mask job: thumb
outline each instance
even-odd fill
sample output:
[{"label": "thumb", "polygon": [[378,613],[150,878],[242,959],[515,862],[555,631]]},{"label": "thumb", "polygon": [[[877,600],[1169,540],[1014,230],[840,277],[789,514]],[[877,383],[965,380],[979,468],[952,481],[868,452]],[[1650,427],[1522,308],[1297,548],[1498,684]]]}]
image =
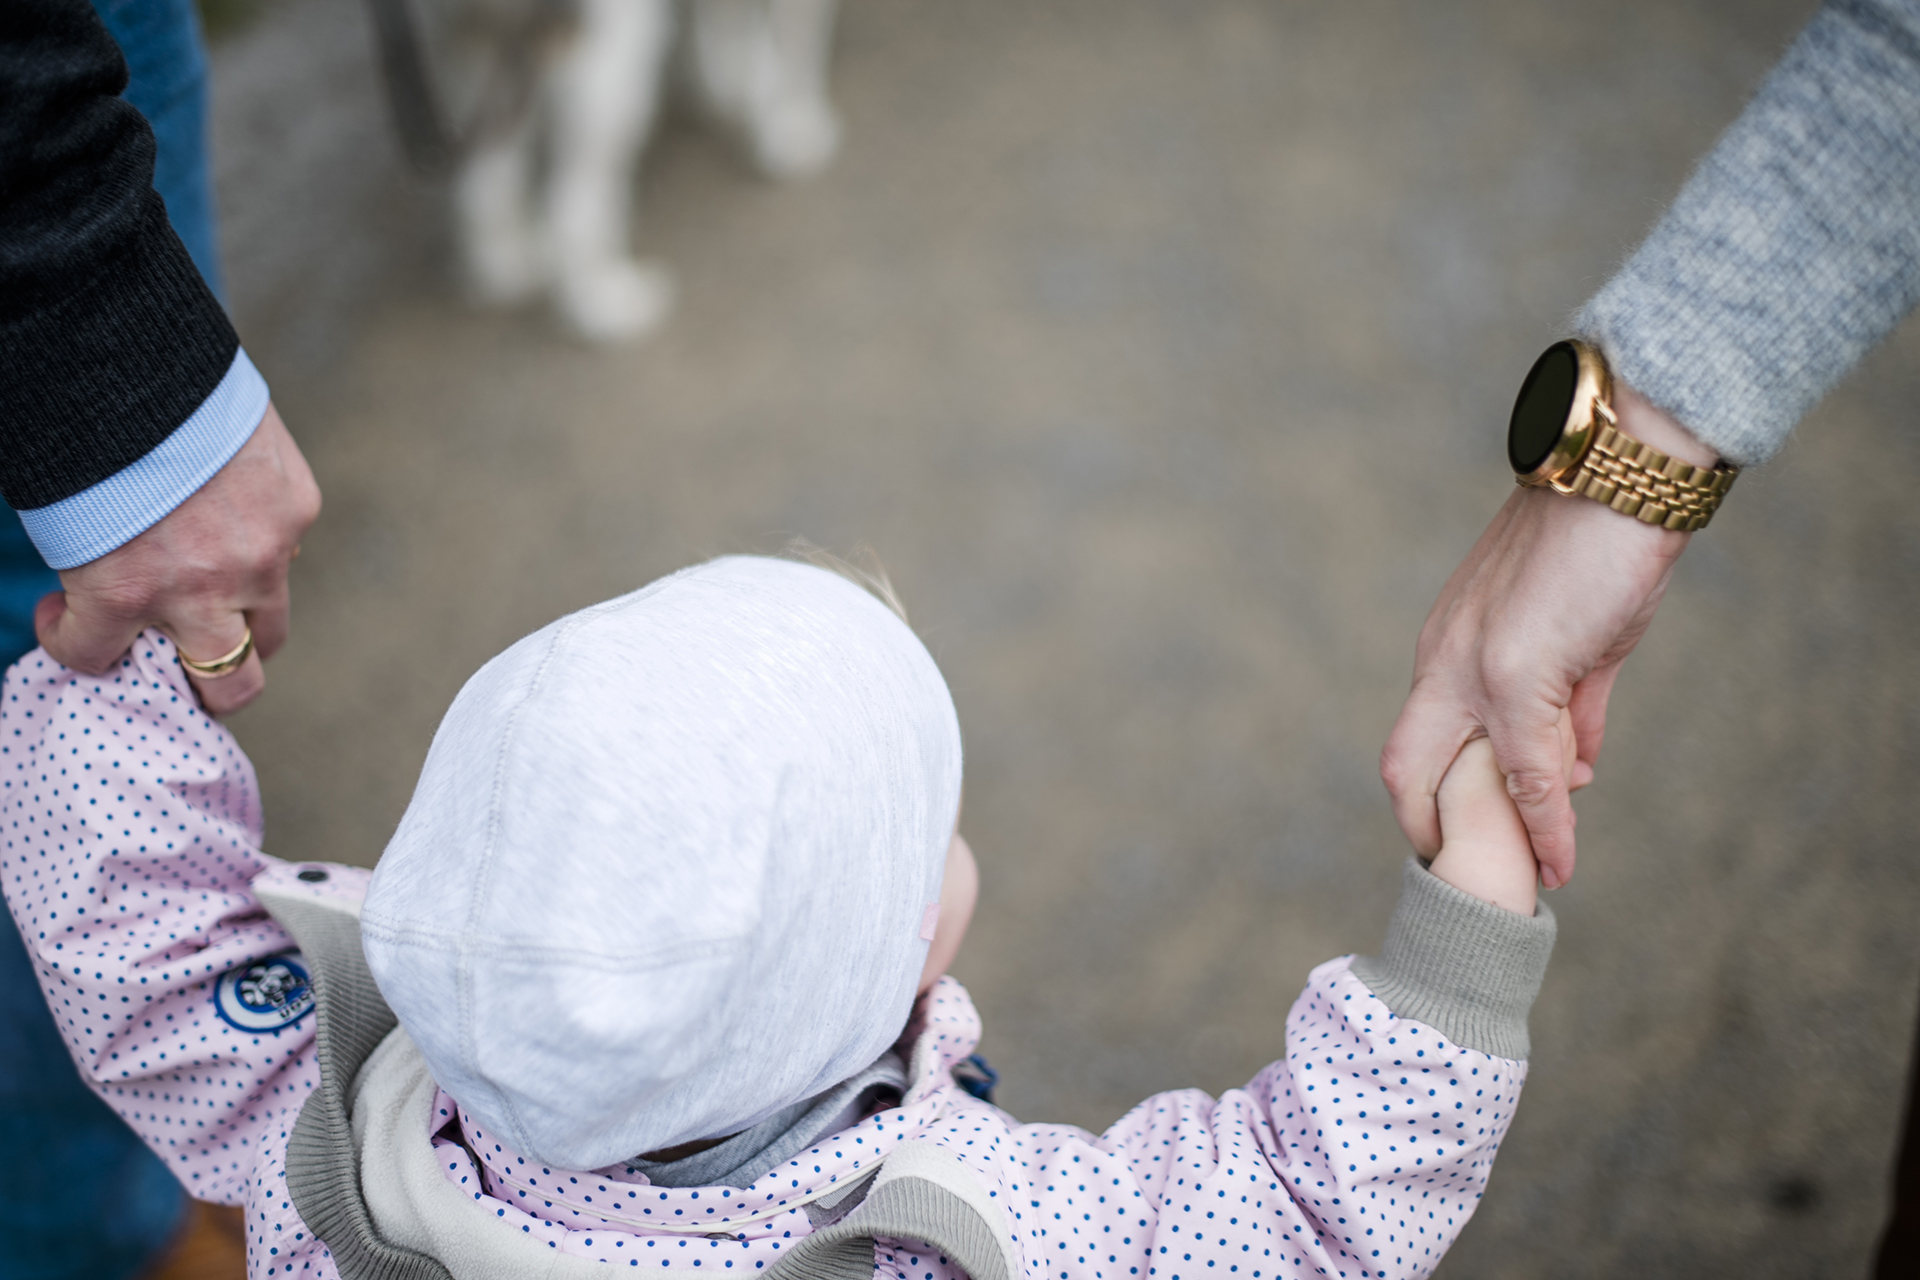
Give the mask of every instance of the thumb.
[{"label": "thumb", "polygon": [[1571,806],[1558,708],[1548,708],[1554,713],[1537,724],[1511,725],[1488,724],[1488,732],[1509,793],[1525,825],[1545,887],[1555,890],[1570,880],[1575,862],[1574,814]]},{"label": "thumb", "polygon": [[127,651],[142,628],[137,620],[106,617],[89,617],[83,608],[74,604],[65,591],[54,591],[41,598],[35,609],[36,636],[49,655],[64,666],[91,675],[105,674]]}]

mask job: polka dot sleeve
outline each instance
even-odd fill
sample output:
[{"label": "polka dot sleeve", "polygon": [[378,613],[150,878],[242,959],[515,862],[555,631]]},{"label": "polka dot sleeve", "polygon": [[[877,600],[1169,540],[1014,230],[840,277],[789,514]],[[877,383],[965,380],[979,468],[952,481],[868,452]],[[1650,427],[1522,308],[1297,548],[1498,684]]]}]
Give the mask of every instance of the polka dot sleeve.
[{"label": "polka dot sleeve", "polygon": [[253,899],[248,882],[277,863],[261,854],[261,813],[253,770],[229,732],[201,711],[165,637],[148,631],[115,670],[99,678],[76,675],[36,649],[8,672],[0,700],[0,884],[62,1034],[83,1077],[168,1164],[193,1195],[214,1202],[241,1203],[265,1141],[289,1125],[313,1085],[311,994],[290,938]]},{"label": "polka dot sleeve", "polygon": [[[1414,1278],[1430,1274],[1475,1209],[1516,1102],[1526,1064],[1456,1047],[1426,1025],[1395,1017],[1340,959],[1318,967],[1288,1017],[1287,1056],[1218,1100],[1194,1089],[1157,1095],[1143,1102],[1099,1138],[1063,1126],[1027,1125],[1011,1130],[1019,1183],[1009,1187],[1014,1232],[1030,1280],[1268,1280],[1275,1277]],[[907,1278],[907,1269],[883,1266],[890,1277]]]}]

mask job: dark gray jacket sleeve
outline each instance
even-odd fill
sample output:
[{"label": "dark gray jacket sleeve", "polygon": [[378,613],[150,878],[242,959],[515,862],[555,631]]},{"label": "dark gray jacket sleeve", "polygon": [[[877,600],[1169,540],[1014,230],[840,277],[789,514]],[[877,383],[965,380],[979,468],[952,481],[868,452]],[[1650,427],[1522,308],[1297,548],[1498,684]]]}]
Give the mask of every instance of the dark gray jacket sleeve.
[{"label": "dark gray jacket sleeve", "polygon": [[1645,242],[1579,314],[1575,330],[1604,349],[1619,375],[1733,463],[1752,466],[1778,452],[1795,423],[1920,301],[1920,0],[1830,0],[1801,34],[1755,98],[1697,169]]},{"label": "dark gray jacket sleeve", "polygon": [[238,338],[172,229],[152,179],[156,146],[146,120],[120,97],[128,73],[119,49],[86,0],[0,0],[0,494],[14,508],[39,508],[61,501],[120,471],[153,450],[205,402],[234,362]]}]

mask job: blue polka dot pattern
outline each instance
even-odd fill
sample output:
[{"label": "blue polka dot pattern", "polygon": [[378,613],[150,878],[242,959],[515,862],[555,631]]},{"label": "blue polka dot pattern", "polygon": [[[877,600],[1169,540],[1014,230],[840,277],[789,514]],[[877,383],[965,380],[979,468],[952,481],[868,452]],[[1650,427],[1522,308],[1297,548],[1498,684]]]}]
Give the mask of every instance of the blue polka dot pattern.
[{"label": "blue polka dot pattern", "polygon": [[[295,869],[261,854],[262,820],[254,771],[229,732],[201,711],[166,637],[148,631],[113,672],[97,678],[75,675],[36,649],[9,670],[0,698],[0,885],[81,1075],[202,1200],[247,1206],[251,1274],[277,1278],[292,1274],[294,1253],[312,1254],[316,1243],[285,1202],[281,1165],[287,1132],[316,1081],[311,1017],[274,1032],[241,1032],[217,1016],[213,989],[224,974],[290,949],[293,941],[259,906],[249,886],[259,876],[282,878],[312,896],[362,897],[368,873],[341,867],[320,885],[300,882]],[[319,1271],[307,1259],[302,1274],[333,1275],[330,1259]]]},{"label": "blue polka dot pattern", "polygon": [[[903,1105],[878,1112],[746,1188],[659,1188],[624,1170],[577,1171],[538,1165],[487,1133],[444,1092],[436,1102],[441,1124],[435,1139],[446,1175],[509,1224],[563,1252],[613,1262],[639,1256],[647,1266],[764,1268],[811,1229],[800,1202],[868,1169],[903,1141],[934,1141],[957,1154],[999,1201],[1029,1280],[1100,1280],[1123,1277],[1402,1277],[1430,1273],[1474,1210],[1512,1111],[1524,1065],[1453,1047],[1429,1027],[1393,1017],[1340,959],[1319,967],[1289,1018],[1289,1056],[1218,1100],[1193,1090],[1149,1098],[1100,1137],[1066,1126],[1024,1125],[960,1090],[950,1071],[979,1041],[979,1020],[962,986],[944,978],[929,1001]],[[876,1246],[876,1275],[891,1280],[959,1280],[955,1264],[915,1241],[881,1240]]]},{"label": "blue polka dot pattern", "polygon": [[[494,1139],[442,1092],[429,1135],[443,1170],[501,1229],[536,1237],[556,1252],[620,1267],[707,1273],[765,1271],[812,1228],[804,1206],[909,1141],[939,1143],[971,1170],[1004,1215],[1008,1247],[1031,1280],[1252,1280],[1312,1276],[1374,1280],[1428,1275],[1477,1206],[1522,1085],[1526,1065],[1459,1048],[1425,1025],[1395,1017],[1338,959],[1317,968],[1286,1020],[1286,1057],[1218,1100],[1193,1090],[1153,1096],[1099,1136],[1066,1126],[1024,1124],[960,1089],[950,1070],[977,1047],[981,1025],[964,988],[945,978],[916,1012],[909,1089],[900,1106],[876,1112],[745,1188],[658,1188],[623,1168],[582,1172],[539,1166]],[[286,1197],[284,1156],[291,1127],[315,1081],[311,1017],[272,1033],[244,1034],[215,1015],[211,992],[222,974],[292,948],[291,938],[261,910],[250,886],[356,900],[365,893],[365,871],[291,866],[265,856],[255,775],[229,733],[199,710],[166,638],[148,632],[112,674],[78,677],[36,651],[9,672],[0,702],[0,883],[82,1075],[171,1166],[197,1197],[246,1207],[250,1278],[333,1280],[338,1270]],[[878,1280],[961,1280],[960,1268],[919,1241],[879,1239],[874,1252]]]}]

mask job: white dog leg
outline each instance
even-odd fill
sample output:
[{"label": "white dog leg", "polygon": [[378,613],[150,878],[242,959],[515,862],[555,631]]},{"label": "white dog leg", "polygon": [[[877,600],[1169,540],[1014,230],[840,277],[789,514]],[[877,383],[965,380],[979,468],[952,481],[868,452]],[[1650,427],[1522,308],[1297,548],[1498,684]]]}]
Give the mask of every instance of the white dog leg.
[{"label": "white dog leg", "polygon": [[456,236],[469,291],[477,302],[507,306],[527,300],[547,282],[541,246],[531,212],[532,121],[523,121],[507,134],[473,150],[463,161],[454,179],[452,192]]},{"label": "white dog leg", "polygon": [[657,112],[671,33],[671,0],[581,0],[577,35],[549,77],[553,142],[545,222],[558,312],[583,336],[596,341],[632,340],[659,328],[672,308],[673,282],[660,265],[635,261],[629,250],[630,201],[635,165]]},{"label": "white dog leg", "polygon": [[839,151],[841,126],[828,94],[828,74],[836,0],[696,0],[693,12],[693,61],[701,92],[713,110],[743,134],[756,168],[775,179],[805,176],[823,169]]}]

